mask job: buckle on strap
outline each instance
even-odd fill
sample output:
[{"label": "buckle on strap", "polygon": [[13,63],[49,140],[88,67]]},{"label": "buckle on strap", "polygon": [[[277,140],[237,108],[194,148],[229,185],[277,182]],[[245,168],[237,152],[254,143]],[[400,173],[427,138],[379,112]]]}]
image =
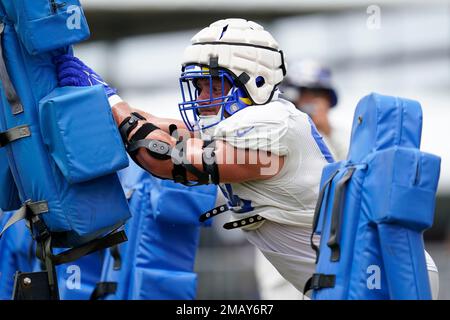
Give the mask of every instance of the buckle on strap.
[{"label": "buckle on strap", "polygon": [[17,222],[21,220],[26,219],[30,221],[32,225],[32,231],[33,237],[36,237],[38,241],[47,239],[50,235],[50,234],[44,222],[39,217],[40,214],[50,211],[49,210],[47,201],[42,201],[32,202],[29,200],[24,203],[20,209],[16,211],[13,215],[7,222],[0,233],[0,238],[6,230],[10,227]]},{"label": "buckle on strap", "polygon": [[212,209],[200,215],[199,220],[201,222],[203,222],[217,215],[225,212],[229,210],[229,208],[227,204],[226,204],[219,206]]},{"label": "buckle on strap", "polygon": [[316,273],[312,275],[311,289],[316,290],[324,288],[331,288],[335,286],[335,280],[336,276],[334,275],[328,275],[320,273]]},{"label": "buckle on strap", "polygon": [[49,238],[51,234],[43,220],[43,219],[38,216],[49,211],[49,209],[47,201],[39,201],[35,202],[27,201],[25,204],[26,206],[33,215],[29,218],[31,225],[30,227],[33,238],[38,242],[42,242]]},{"label": "buckle on strap", "polygon": [[333,288],[335,285],[335,280],[336,276],[331,274],[327,275],[328,274],[318,273],[314,273],[313,276],[308,279],[304,287],[303,294],[305,296],[307,292],[311,290],[317,290],[325,288]]},{"label": "buckle on strap", "polygon": [[209,71],[211,76],[214,77],[218,77],[219,75],[218,67],[219,67],[218,61],[218,57],[214,57],[212,56],[210,57],[209,66]]},{"label": "buckle on strap", "polygon": [[224,224],[223,227],[228,230],[242,227],[250,225],[265,220],[265,218],[259,215],[253,215],[253,216],[234,221],[229,222]]},{"label": "buckle on strap", "polygon": [[98,282],[95,288],[90,297],[90,300],[98,300],[105,297],[110,294],[115,294],[117,291],[117,286],[118,286],[117,282]]},{"label": "buckle on strap", "polygon": [[27,125],[22,125],[15,127],[3,132],[0,132],[0,147],[3,147],[12,142],[22,138],[31,136],[31,132],[29,126]]},{"label": "buckle on strap", "polygon": [[141,120],[146,120],[146,118],[136,112],[132,112],[129,117],[128,117],[122,121],[122,122],[119,126],[119,131],[121,135],[123,142],[126,143],[128,142],[128,136],[131,131],[138,125],[138,121]]},{"label": "buckle on strap", "polygon": [[130,153],[138,152],[136,151],[140,148],[144,148],[148,150],[151,154],[151,156],[157,159],[162,160],[167,160],[171,158],[170,156],[172,151],[170,145],[164,142],[157,140],[143,139],[131,143],[128,148],[127,151]]},{"label": "buckle on strap", "polygon": [[238,76],[238,78],[236,79],[239,84],[244,85],[250,80],[250,76],[247,73],[243,72]]},{"label": "buckle on strap", "polygon": [[26,203],[27,207],[31,210],[34,215],[39,215],[43,213],[45,213],[49,211],[49,209],[47,201],[39,201],[35,202],[28,202]]}]

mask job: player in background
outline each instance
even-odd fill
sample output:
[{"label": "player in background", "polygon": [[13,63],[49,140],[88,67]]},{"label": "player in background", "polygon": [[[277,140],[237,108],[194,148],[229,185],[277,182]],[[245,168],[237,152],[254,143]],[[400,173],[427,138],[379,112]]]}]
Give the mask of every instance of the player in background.
[{"label": "player in background", "polygon": [[338,96],[337,91],[333,83],[331,70],[314,60],[306,59],[302,59],[289,64],[289,73],[280,87],[284,97],[293,103],[297,109],[306,113],[310,116],[324,140],[330,149],[336,161],[345,159],[347,155],[347,145],[349,137],[343,135],[341,130],[334,125],[330,118],[330,111],[338,106]]}]

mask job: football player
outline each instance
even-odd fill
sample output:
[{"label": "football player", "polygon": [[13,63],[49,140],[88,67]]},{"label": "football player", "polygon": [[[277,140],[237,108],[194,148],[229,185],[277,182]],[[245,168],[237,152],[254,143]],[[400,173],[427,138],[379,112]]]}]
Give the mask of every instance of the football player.
[{"label": "football player", "polygon": [[[183,101],[178,105],[184,122],[171,119],[162,119],[131,107],[119,98],[114,89],[107,85],[97,74],[78,59],[69,55],[58,56],[55,60],[58,70],[60,85],[91,85],[97,83],[103,84],[110,99],[114,116],[130,154],[137,163],[156,176],[186,184],[207,183],[218,184],[228,199],[235,221],[225,224],[227,228],[243,228],[250,242],[257,246],[284,277],[300,290],[314,271],[315,255],[310,246],[309,239],[322,169],[327,162],[334,161],[329,151],[308,115],[297,110],[293,104],[278,97],[278,87],[286,73],[283,54],[274,38],[260,24],[242,19],[227,19],[215,22],[195,35],[183,55],[182,70],[180,82]],[[223,207],[209,214],[217,214]]]},{"label": "football player", "polygon": [[[180,82],[182,98],[179,107],[183,121],[161,118],[133,108],[120,98],[117,94],[102,78],[78,59],[70,55],[59,56],[55,59],[60,86],[73,85],[78,86],[100,84],[104,86],[110,100],[114,117],[128,152],[135,162],[154,175],[188,185],[212,183],[218,184],[226,197],[234,220],[224,225],[228,229],[241,228],[251,243],[255,245],[283,276],[301,292],[305,283],[315,270],[315,253],[309,245],[314,211],[317,200],[322,169],[328,163],[333,161],[333,157],[309,116],[298,110],[292,103],[279,97],[278,87],[287,73],[283,54],[274,38],[260,24],[242,19],[225,19],[213,23],[196,34],[184,52]],[[225,206],[220,206],[203,215],[204,220],[227,210]]]}]

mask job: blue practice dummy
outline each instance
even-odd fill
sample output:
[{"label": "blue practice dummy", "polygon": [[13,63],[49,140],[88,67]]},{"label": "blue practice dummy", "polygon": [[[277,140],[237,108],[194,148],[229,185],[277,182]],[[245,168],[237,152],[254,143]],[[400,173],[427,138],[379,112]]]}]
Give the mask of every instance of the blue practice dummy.
[{"label": "blue practice dummy", "polygon": [[[16,271],[20,270],[24,272],[32,272],[36,266],[37,260],[35,256],[33,243],[31,235],[25,224],[25,221],[19,221],[5,232],[4,236],[0,240],[0,300],[10,300],[12,297],[14,281],[14,276]],[[13,212],[6,212],[0,220],[0,226],[3,226],[13,214]]]},{"label": "blue practice dummy", "polygon": [[[88,38],[89,30],[79,0],[52,1],[0,0],[0,210],[5,211],[17,210],[5,225],[0,234],[16,222],[24,219],[28,221],[33,237],[37,243],[39,258],[45,262],[53,299],[57,297],[51,270],[54,266],[75,260],[91,252],[125,241],[127,236],[120,229],[130,216],[128,204],[116,172],[128,166],[128,158],[112,114],[103,86],[57,88],[56,70],[52,60],[54,56],[71,52],[71,45]],[[54,256],[52,250],[55,246],[72,250]],[[25,295],[19,295],[16,299],[25,299]],[[44,279],[41,274],[36,283]]]},{"label": "blue practice dummy", "polygon": [[[48,15],[49,2],[41,2],[2,0],[0,8],[1,30],[1,54],[0,65],[2,81],[0,88],[0,126],[2,151],[0,159],[10,165],[0,170],[1,196],[2,211],[13,210],[22,206],[23,218],[27,211],[42,219],[49,231],[53,233],[53,244],[69,247],[79,245],[103,235],[129,219],[128,207],[115,172],[129,165],[126,153],[110,110],[108,101],[102,86],[57,88],[57,80],[52,58],[64,51],[71,51],[70,44],[81,41],[90,35],[78,1],[66,1],[55,9],[52,15]],[[79,28],[69,29],[66,22],[70,20],[72,9],[78,6]]]},{"label": "blue practice dummy", "polygon": [[431,295],[424,251],[423,232],[432,226],[434,216],[435,196],[440,173],[440,158],[420,151],[422,112],[420,104],[416,101],[372,93],[361,100],[356,108],[353,124],[350,148],[347,160],[327,165],[323,170],[320,193],[313,228],[321,237],[319,246],[312,240],[312,245],[318,255],[316,273],[307,284],[306,289],[313,288],[313,299],[431,299]]},{"label": "blue practice dummy", "polygon": [[[22,272],[32,272],[39,271],[43,269],[41,262],[35,257],[35,245],[32,239],[30,231],[25,224],[25,221],[19,221],[8,229],[0,240],[0,300],[10,300],[12,297],[15,273],[19,270]],[[58,279],[59,291],[61,300],[88,300],[97,283],[100,279],[104,255],[104,251],[99,251],[83,257],[75,261],[57,266],[56,268]],[[0,222],[0,227],[12,216],[13,212],[7,212],[2,218]],[[55,249],[56,253],[62,249]]]},{"label": "blue practice dummy", "polygon": [[194,299],[196,295],[197,275],[193,272],[201,225],[198,221],[200,214],[214,207],[217,189],[215,185],[188,187],[166,180],[156,179],[133,163],[120,173],[121,181],[128,196],[132,218],[126,226],[126,232],[130,240],[107,252],[103,267],[102,280],[98,285],[92,299]]},{"label": "blue practice dummy", "polygon": [[97,284],[100,280],[104,256],[104,250],[102,251],[98,251],[83,257],[75,261],[57,266],[56,271],[57,269],[58,281],[61,300],[89,300]]}]

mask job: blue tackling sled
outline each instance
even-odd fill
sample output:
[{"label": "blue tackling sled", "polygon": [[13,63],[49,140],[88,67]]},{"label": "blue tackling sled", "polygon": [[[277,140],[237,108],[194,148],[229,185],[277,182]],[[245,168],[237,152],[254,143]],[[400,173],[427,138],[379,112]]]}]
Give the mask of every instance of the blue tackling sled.
[{"label": "blue tackling sled", "polygon": [[[128,205],[116,172],[128,165],[128,158],[110,110],[109,104],[102,86],[57,88],[56,72],[52,60],[53,56],[72,51],[71,45],[88,38],[89,30],[79,0],[51,1],[0,0],[0,154],[0,209],[4,211],[18,210],[6,224],[1,233],[17,221],[26,218],[37,244],[37,252],[40,259],[45,262],[48,274],[38,274],[39,280],[50,282],[49,297],[58,298],[53,267],[79,258],[91,252],[125,241],[125,233],[119,229],[130,216]],[[56,255],[52,254],[53,246],[72,249]],[[18,285],[22,285],[19,278]]]},{"label": "blue tackling sled", "polygon": [[[312,299],[431,299],[431,295],[424,253],[423,232],[433,225],[436,191],[440,173],[440,157],[420,151],[422,112],[420,104],[416,101],[372,93],[361,100],[356,109],[353,123],[350,148],[347,160],[327,165],[323,170],[320,194],[315,214],[311,244],[318,254],[316,272],[304,289],[313,289]],[[314,242],[314,234],[320,234],[320,246]]]}]

